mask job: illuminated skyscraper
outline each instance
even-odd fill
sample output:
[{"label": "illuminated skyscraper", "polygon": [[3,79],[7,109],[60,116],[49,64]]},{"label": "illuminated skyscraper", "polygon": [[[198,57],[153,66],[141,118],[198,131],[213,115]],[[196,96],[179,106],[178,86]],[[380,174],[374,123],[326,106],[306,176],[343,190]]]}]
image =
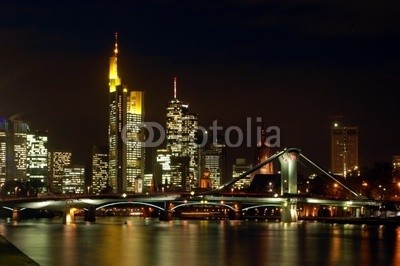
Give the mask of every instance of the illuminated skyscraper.
[{"label": "illuminated skyscraper", "polygon": [[67,151],[54,151],[48,153],[49,178],[49,184],[50,192],[55,193],[62,193],[63,180],[64,174],[64,168],[71,165],[71,156],[72,156],[71,152]]},{"label": "illuminated skyscraper", "polygon": [[96,147],[93,147],[92,154],[92,192],[95,193],[100,193],[103,189],[107,187],[109,179],[108,178],[108,152],[106,148],[102,147]]},{"label": "illuminated skyscraper", "polygon": [[166,122],[166,149],[159,150],[158,153],[157,161],[161,163],[163,168],[162,178],[163,186],[176,190],[190,191],[191,189],[199,186],[199,163],[199,149],[194,141],[198,123],[197,114],[189,113],[189,106],[178,100],[176,96],[177,90],[177,79],[174,77],[174,99],[169,102],[167,107]]},{"label": "illuminated skyscraper", "polygon": [[218,140],[212,141],[203,148],[201,152],[201,166],[203,177],[206,171],[211,181],[211,187],[214,189],[218,188],[225,181],[226,145],[221,139],[216,139]]},{"label": "illuminated skyscraper", "polygon": [[47,159],[48,153],[47,145],[48,139],[47,132],[42,132],[36,131],[38,132],[27,134],[27,176],[29,181],[35,180],[43,184],[43,187],[48,184],[48,163]]},{"label": "illuminated skyscraper", "polygon": [[7,121],[7,120],[0,118],[0,183],[2,184],[7,181],[29,181],[36,180],[43,183],[43,187],[46,186],[48,173],[47,164],[47,137],[46,133],[30,132],[28,124],[20,120],[13,118]]},{"label": "illuminated skyscraper", "polygon": [[109,93],[110,98],[109,105],[109,184],[116,192],[134,191],[135,187],[135,178],[140,176],[143,177],[144,171],[144,148],[143,144],[140,140],[140,127],[144,120],[144,93],[140,91],[128,91],[126,86],[121,85],[121,81],[118,75],[117,61],[118,57],[118,50],[117,33],[115,36],[115,46],[113,54],[110,58],[109,79]]},{"label": "illuminated skyscraper", "polygon": [[353,126],[339,126],[336,122],[331,129],[331,171],[333,174],[340,175],[346,177],[351,173],[355,171],[358,172],[358,166],[359,162],[358,159],[358,128]]},{"label": "illuminated skyscraper", "polygon": [[[251,164],[247,164],[245,158],[237,158],[234,165],[233,166],[232,176],[233,178],[238,177],[248,171],[252,168],[252,165]],[[246,178],[241,179],[235,183],[234,183],[233,187],[238,190],[240,190],[249,186],[251,182],[251,176],[250,174],[246,176]]]},{"label": "illuminated skyscraper", "polygon": [[10,158],[7,163],[7,178],[10,180],[27,181],[27,134],[29,130],[28,126],[25,122],[17,120],[11,120],[8,124],[7,145],[6,149],[7,157]]},{"label": "illuminated skyscraper", "polygon": [[2,118],[0,118],[0,185],[4,184],[6,180],[6,176],[7,172],[6,173],[7,165],[7,160],[6,162],[7,156],[7,148],[6,150],[7,144],[7,140],[8,124],[6,120]]},{"label": "illuminated skyscraper", "polygon": [[65,166],[63,170],[62,187],[62,194],[79,194],[88,193],[85,189],[84,182],[84,178],[85,168],[82,166],[77,165],[73,166]]}]

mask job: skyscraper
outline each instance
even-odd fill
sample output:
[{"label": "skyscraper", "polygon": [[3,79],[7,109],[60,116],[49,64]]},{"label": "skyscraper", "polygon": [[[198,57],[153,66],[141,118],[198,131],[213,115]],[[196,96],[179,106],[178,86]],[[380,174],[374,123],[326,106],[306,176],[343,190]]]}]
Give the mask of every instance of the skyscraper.
[{"label": "skyscraper", "polygon": [[62,187],[62,193],[65,194],[79,194],[88,193],[88,190],[85,190],[85,185],[84,180],[85,168],[82,166],[77,165],[73,166],[65,166],[63,170]]},{"label": "skyscraper", "polygon": [[134,191],[135,182],[135,178],[144,174],[144,146],[140,139],[140,130],[144,115],[144,93],[140,91],[128,91],[127,87],[121,84],[121,80],[118,74],[118,40],[116,33],[115,38],[115,45],[113,55],[110,57],[109,66],[109,127],[108,131],[109,139],[109,184],[116,192]]},{"label": "skyscraper", "polygon": [[29,181],[35,181],[43,184],[42,187],[47,186],[48,182],[48,160],[47,162],[48,150],[47,145],[48,139],[47,132],[35,131],[37,132],[32,132],[27,134],[27,176]]},{"label": "skyscraper", "polygon": [[27,134],[29,130],[28,126],[25,122],[18,120],[11,119],[9,122],[7,141],[7,155],[9,159],[7,167],[7,175],[10,180],[21,181],[27,181]]},{"label": "skyscraper", "polygon": [[331,169],[330,169],[333,174],[340,175],[346,177],[354,171],[358,171],[358,167],[359,163],[358,158],[358,128],[354,126],[341,126],[336,123],[332,125],[330,137],[331,141]]},{"label": "skyscraper", "polygon": [[95,193],[100,193],[103,189],[107,187],[108,183],[108,152],[107,148],[103,147],[99,147],[95,146],[92,150],[92,192]]},{"label": "skyscraper", "polygon": [[219,187],[222,183],[226,181],[225,178],[226,148],[226,144],[222,142],[222,138],[219,138],[214,141],[210,141],[201,151],[201,172],[207,174],[211,180],[211,188],[215,189]]},{"label": "skyscraper", "polygon": [[2,118],[0,118],[0,183],[2,186],[6,182],[7,166],[7,160],[6,162],[7,156],[7,150],[6,148],[7,144],[7,140],[8,124],[6,120]]},{"label": "skyscraper", "polygon": [[64,151],[58,150],[60,151],[53,151],[48,153],[49,176],[49,187],[51,192],[54,193],[62,193],[63,186],[64,168],[70,166],[71,164],[71,159],[72,153],[68,151]]},{"label": "skyscraper", "polygon": [[179,190],[188,191],[199,186],[199,149],[194,140],[198,124],[198,119],[197,114],[191,113],[189,111],[189,106],[177,99],[177,80],[175,76],[174,81],[174,97],[168,104],[166,118],[166,149],[162,149],[158,150],[157,162],[162,163],[162,183],[164,187],[168,187],[175,190]]}]

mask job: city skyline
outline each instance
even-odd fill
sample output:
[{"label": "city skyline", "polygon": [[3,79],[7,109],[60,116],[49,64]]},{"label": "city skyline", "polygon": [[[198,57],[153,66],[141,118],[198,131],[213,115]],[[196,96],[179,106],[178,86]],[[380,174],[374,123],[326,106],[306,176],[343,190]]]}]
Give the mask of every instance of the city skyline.
[{"label": "city skyline", "polygon": [[[359,130],[360,166],[370,165],[376,161],[390,161],[392,156],[399,153],[400,146],[398,118],[399,80],[396,76],[398,70],[399,18],[395,17],[395,5],[382,4],[378,7],[368,4],[291,3],[265,2],[205,3],[200,5],[190,2],[168,1],[153,3],[139,2],[133,5],[121,4],[110,6],[93,3],[79,5],[47,4],[37,5],[26,2],[23,8],[13,2],[0,4],[7,13],[0,23],[1,55],[7,64],[1,64],[0,90],[0,114],[6,118],[18,114],[35,129],[48,129],[50,148],[70,149],[80,164],[90,157],[92,146],[107,144],[107,79],[108,61],[115,31],[119,31],[121,78],[130,89],[145,91],[146,120],[164,124],[165,108],[173,95],[171,83],[174,76],[179,77],[179,99],[190,104],[190,109],[199,114],[199,125],[209,127],[216,118],[224,127],[237,126],[245,129],[246,117],[262,117],[267,126],[278,126],[281,130],[281,148],[295,146],[320,162],[324,167],[329,168],[329,132],[332,116],[343,116],[345,125],[357,126]],[[242,157],[253,159],[254,149],[229,149],[231,158]],[[106,19],[109,12],[121,15]]]}]

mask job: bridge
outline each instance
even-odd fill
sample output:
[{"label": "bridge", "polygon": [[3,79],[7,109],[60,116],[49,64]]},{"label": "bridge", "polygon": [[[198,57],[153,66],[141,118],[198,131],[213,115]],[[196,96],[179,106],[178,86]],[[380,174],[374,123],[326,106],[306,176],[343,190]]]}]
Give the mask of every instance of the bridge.
[{"label": "bridge", "polygon": [[[303,216],[308,216],[321,206],[326,206],[348,210],[353,216],[368,215],[372,209],[381,206],[382,202],[371,200],[352,190],[303,154],[296,148],[289,148],[276,153],[266,160],[237,177],[221,185],[218,189],[214,190],[195,193],[172,193],[129,195],[124,194],[59,196],[60,197],[5,199],[0,203],[1,207],[12,211],[13,220],[18,220],[22,211],[26,209],[36,209],[63,212],[63,223],[69,223],[74,221],[74,215],[77,210],[85,210],[85,220],[94,221],[97,210],[110,206],[127,205],[134,205],[145,206],[152,210],[157,210],[160,220],[171,220],[176,212],[189,209],[223,209],[229,219],[242,219],[245,213],[264,208],[275,207],[279,209],[280,221],[285,222],[297,222],[299,214]],[[297,163],[299,159],[318,170],[348,191],[352,198],[344,199],[338,199],[307,197],[298,193],[297,172]],[[279,161],[280,165],[281,192],[279,196],[269,197],[261,193],[233,193],[229,188],[238,181],[253,173],[265,165],[274,161]]]}]

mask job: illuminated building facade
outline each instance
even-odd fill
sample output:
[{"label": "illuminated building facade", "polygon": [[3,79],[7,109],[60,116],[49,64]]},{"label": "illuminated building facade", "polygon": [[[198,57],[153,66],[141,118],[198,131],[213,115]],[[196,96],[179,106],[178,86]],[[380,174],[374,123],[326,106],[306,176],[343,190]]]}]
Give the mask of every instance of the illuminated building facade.
[{"label": "illuminated building facade", "polygon": [[109,185],[108,182],[109,181],[108,176],[108,152],[107,148],[103,147],[99,147],[95,146],[92,150],[92,192],[95,193],[99,193]]},{"label": "illuminated building facade", "polygon": [[157,160],[156,160],[161,166],[162,171],[161,172],[161,182],[163,186],[164,190],[169,188],[169,184],[171,184],[171,152],[167,149],[158,149],[157,152]]},{"label": "illuminated building facade", "polygon": [[330,135],[331,143],[330,148],[331,154],[331,169],[330,169],[333,174],[340,175],[346,177],[355,172],[359,172],[358,167],[359,163],[358,152],[358,128],[354,126],[341,126],[336,123],[332,126]]},{"label": "illuminated building facade", "polygon": [[9,121],[8,126],[9,130],[7,136],[7,145],[6,149],[7,157],[11,159],[7,163],[7,168],[6,172],[9,180],[22,181],[27,181],[27,134],[29,130],[28,126],[25,122],[19,121],[13,121]]},{"label": "illuminated building facade", "polygon": [[58,193],[62,193],[63,180],[64,174],[64,168],[71,165],[71,156],[72,156],[71,152],[67,151],[54,151],[48,153],[49,178],[49,186],[50,192],[57,194]]},{"label": "illuminated building facade", "polygon": [[[251,164],[247,164],[245,159],[243,158],[240,158],[236,159],[234,166],[233,164],[232,178],[238,177],[248,171],[253,167]],[[238,190],[240,190],[249,186],[251,182],[251,176],[250,174],[245,178],[241,179],[234,184],[233,187]]]},{"label": "illuminated building facade", "polygon": [[395,155],[393,156],[392,157],[392,162],[393,170],[396,171],[400,171],[400,155]]},{"label": "illuminated building facade", "polygon": [[[271,149],[272,148],[268,146],[267,139],[267,133],[266,131],[263,127],[261,130],[260,138],[257,143],[256,152],[255,165],[257,165],[267,160],[272,154]],[[266,164],[254,173],[257,174],[273,174],[273,162]]]},{"label": "illuminated building facade", "polygon": [[144,175],[143,184],[143,191],[146,192],[153,192],[155,191],[154,176],[153,174],[146,174]]},{"label": "illuminated building facade", "polygon": [[189,106],[178,100],[176,96],[176,85],[177,81],[175,77],[174,82],[174,99],[170,101],[167,107],[166,122],[166,148],[158,151],[157,161],[161,163],[162,167],[162,184],[164,188],[183,191],[188,191],[199,186],[199,149],[197,145],[194,141],[196,132],[198,125],[198,119],[197,114],[189,113]]},{"label": "illuminated building facade", "polygon": [[42,132],[36,131],[38,132],[27,134],[27,176],[29,181],[33,181],[35,180],[43,184],[42,187],[46,186],[48,182],[48,160],[47,158],[48,154],[48,150],[47,146],[48,140],[47,132]]},{"label": "illuminated building facade", "polygon": [[218,188],[225,181],[226,145],[219,138],[216,142],[211,142],[204,147],[201,152],[201,166],[203,177],[206,172],[211,181],[211,187],[214,189]]},{"label": "illuminated building facade", "polygon": [[5,181],[6,181],[7,167],[7,140],[8,124],[6,120],[2,118],[0,118],[0,185],[4,185]]},{"label": "illuminated building facade", "polygon": [[85,184],[84,180],[85,168],[82,166],[77,166],[79,165],[75,166],[65,166],[63,170],[62,185],[62,194],[79,194],[88,193],[85,189]]},{"label": "illuminated building facade", "polygon": [[118,51],[117,34],[116,37],[115,46],[113,55],[110,58],[109,67],[109,150],[109,184],[116,192],[135,191],[135,179],[139,177],[143,177],[145,164],[144,159],[144,148],[143,144],[140,140],[140,126],[144,120],[144,93],[140,91],[128,91],[127,87],[123,86],[118,75],[117,63],[118,59]]}]

